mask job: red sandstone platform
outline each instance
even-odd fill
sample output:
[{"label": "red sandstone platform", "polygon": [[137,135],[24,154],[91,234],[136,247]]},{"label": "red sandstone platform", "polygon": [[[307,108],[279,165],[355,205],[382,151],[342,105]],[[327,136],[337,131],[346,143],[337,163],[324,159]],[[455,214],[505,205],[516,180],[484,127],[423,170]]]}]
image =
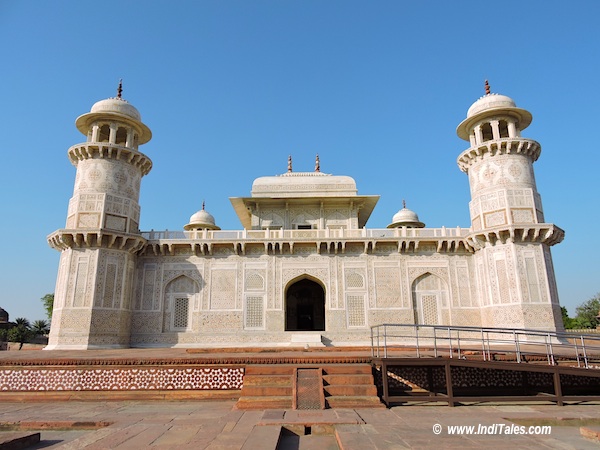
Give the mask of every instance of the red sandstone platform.
[{"label": "red sandstone platform", "polygon": [[[0,424],[13,423],[21,424],[29,431],[40,429],[42,441],[39,449],[115,449],[119,450],[147,448],[165,449],[250,450],[316,449],[365,450],[386,450],[444,448],[455,449],[504,448],[533,449],[566,449],[591,450],[599,447],[592,433],[600,421],[599,405],[576,405],[565,408],[549,405],[503,405],[467,406],[456,408],[417,405],[396,407],[389,409],[355,409],[312,411],[240,411],[234,409],[235,400],[203,402],[146,402],[140,401],[45,403],[22,403],[0,402]],[[524,423],[552,426],[548,434],[469,434],[464,432],[449,435],[448,426],[491,426],[495,424],[516,425]],[[59,427],[68,421],[91,424],[87,429],[70,429]],[[440,425],[440,434],[433,433],[436,425]],[[94,423],[106,425],[93,427]]]}]

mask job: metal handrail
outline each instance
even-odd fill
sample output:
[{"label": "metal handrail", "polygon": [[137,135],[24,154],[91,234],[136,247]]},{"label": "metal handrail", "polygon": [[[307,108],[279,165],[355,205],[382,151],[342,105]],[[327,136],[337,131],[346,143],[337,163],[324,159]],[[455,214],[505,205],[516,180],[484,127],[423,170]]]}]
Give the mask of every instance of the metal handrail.
[{"label": "metal handrail", "polygon": [[[484,360],[493,361],[493,354],[504,354],[504,358],[509,358],[513,354],[515,363],[524,363],[531,357],[545,358],[549,365],[556,365],[558,360],[571,360],[579,367],[600,369],[600,335],[583,334],[577,335],[571,333],[529,329],[409,324],[382,324],[371,327],[372,356],[388,358],[394,352],[402,357],[415,351],[417,358],[445,356],[452,358],[464,359],[472,354],[480,354]],[[590,361],[596,361],[596,366]]]}]

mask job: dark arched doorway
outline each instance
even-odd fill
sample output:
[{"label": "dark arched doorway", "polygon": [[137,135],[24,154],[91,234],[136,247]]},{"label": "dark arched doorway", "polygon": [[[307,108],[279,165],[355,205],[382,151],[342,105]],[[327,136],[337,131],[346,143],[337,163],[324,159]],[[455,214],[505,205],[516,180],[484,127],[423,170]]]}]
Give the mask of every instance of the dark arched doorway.
[{"label": "dark arched doorway", "polygon": [[286,310],[285,331],[325,331],[325,296],[324,289],[317,283],[308,279],[303,279],[289,286],[286,293]]}]

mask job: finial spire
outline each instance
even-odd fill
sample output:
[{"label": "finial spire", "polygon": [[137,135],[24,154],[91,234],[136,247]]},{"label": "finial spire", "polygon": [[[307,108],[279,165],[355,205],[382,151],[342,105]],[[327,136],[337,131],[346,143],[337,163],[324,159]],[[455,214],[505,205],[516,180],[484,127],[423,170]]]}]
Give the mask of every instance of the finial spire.
[{"label": "finial spire", "polygon": [[292,156],[290,155],[289,154],[288,159],[287,172],[290,173],[292,172]]},{"label": "finial spire", "polygon": [[206,210],[205,209],[205,200],[203,200],[202,207],[202,211]]},{"label": "finial spire", "polygon": [[317,153],[315,163],[315,172],[320,172],[320,163],[319,156]]},{"label": "finial spire", "polygon": [[486,78],[485,83],[485,94],[488,95],[491,93],[490,86],[488,81]]},{"label": "finial spire", "polygon": [[117,91],[117,98],[121,99],[122,97],[122,90],[123,92],[122,85],[122,79],[120,79]]},{"label": "finial spire", "polygon": [[403,206],[403,209],[406,209],[406,202],[404,198],[402,202]]}]

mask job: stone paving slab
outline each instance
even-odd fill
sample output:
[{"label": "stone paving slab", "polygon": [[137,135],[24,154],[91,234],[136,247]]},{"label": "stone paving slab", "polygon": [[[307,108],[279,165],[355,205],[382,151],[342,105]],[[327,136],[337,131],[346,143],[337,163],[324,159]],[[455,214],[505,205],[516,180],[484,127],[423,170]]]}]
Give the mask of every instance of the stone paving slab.
[{"label": "stone paving slab", "polygon": [[[271,410],[267,411],[240,411],[234,409],[235,400],[172,402],[130,401],[102,402],[70,402],[66,404],[32,403],[0,403],[0,423],[17,422],[59,423],[78,422],[106,422],[111,424],[100,429],[74,432],[57,432],[42,430],[40,448],[55,449],[87,449],[114,448],[122,450],[140,448],[175,449],[246,450],[252,448],[263,450],[275,449],[282,450],[322,448],[394,450],[413,448],[473,449],[487,447],[529,449],[598,449],[598,440],[592,437],[600,434],[600,404],[559,406],[535,404],[460,406],[456,407],[421,405],[400,406],[389,409],[339,409],[316,411]],[[479,426],[488,427],[498,424],[518,426],[519,420],[527,424],[552,424],[551,433],[544,435],[529,435],[500,433],[488,434],[449,433],[449,426]],[[276,440],[279,428],[295,424],[299,430],[311,427],[305,436],[287,434],[288,440]],[[440,425],[440,434],[434,434],[434,425]]]}]

